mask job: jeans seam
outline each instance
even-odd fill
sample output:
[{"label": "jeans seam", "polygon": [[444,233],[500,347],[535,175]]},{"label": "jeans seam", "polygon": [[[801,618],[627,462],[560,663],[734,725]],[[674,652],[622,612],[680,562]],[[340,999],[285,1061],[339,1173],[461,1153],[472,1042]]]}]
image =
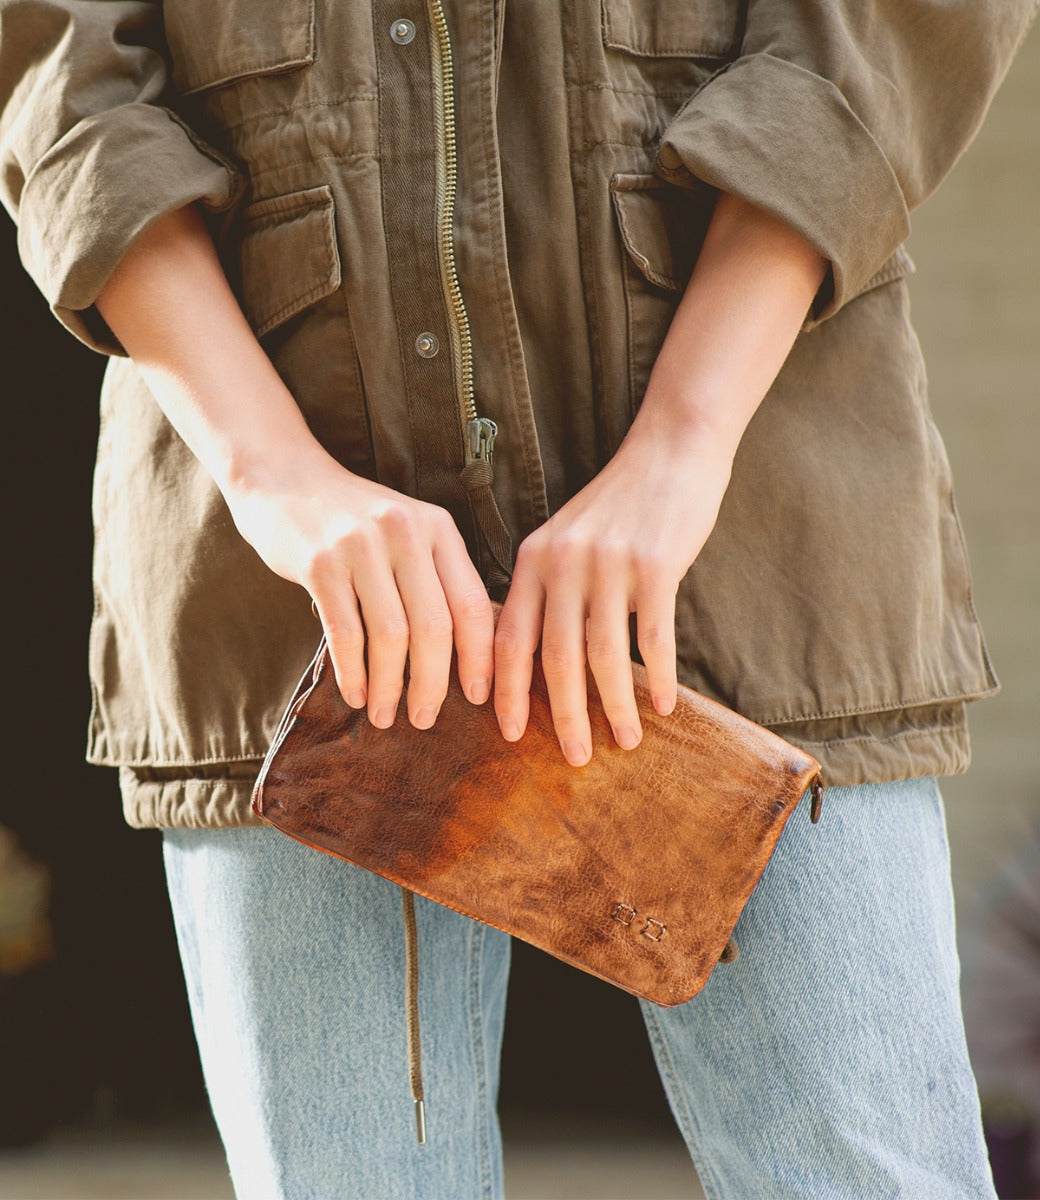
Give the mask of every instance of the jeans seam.
[{"label": "jeans seam", "polygon": [[476,1082],[477,1120],[477,1139],[480,1193],[487,1200],[493,1200],[493,1175],[490,1162],[491,1154],[487,1125],[487,1106],[488,1086],[482,1014],[481,989],[481,959],[485,932],[485,928],[476,921],[471,921],[469,967],[469,990],[470,1020],[472,1033],[471,1044],[475,1059],[474,1068]]},{"label": "jeans seam", "polygon": [[679,1075],[659,1023],[656,1012],[650,1007],[650,1001],[642,1004],[644,1020],[651,1042],[656,1052],[663,1083],[667,1082],[674,1104],[675,1118],[686,1141],[688,1153],[698,1174],[708,1200],[722,1200],[721,1186],[714,1171],[708,1162],[703,1149],[695,1117],[687,1102],[679,1081]]}]

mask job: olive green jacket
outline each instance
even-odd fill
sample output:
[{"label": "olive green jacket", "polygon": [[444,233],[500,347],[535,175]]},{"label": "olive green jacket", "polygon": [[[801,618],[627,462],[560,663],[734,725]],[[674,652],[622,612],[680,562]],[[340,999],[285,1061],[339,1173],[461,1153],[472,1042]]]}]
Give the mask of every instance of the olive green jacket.
[{"label": "olive green jacket", "polygon": [[[1037,7],[1027,0],[442,0],[299,0],[0,0],[0,186],[27,266],[62,322],[112,358],[105,380],[95,488],[96,541],[90,760],[122,766],[128,819],[138,825],[224,825],[249,821],[249,782],[318,636],[305,593],[270,573],[236,532],[220,494],[169,425],[91,305],[132,238],[158,215],[196,200],[204,206],[247,317],[319,438],[344,465],[451,510],[490,584],[509,550],[600,469],[628,428],[705,230],[717,188],[736,193],[782,217],[823,252],[832,267],[787,363],[744,437],[717,526],[678,594],[679,678],[813,751],[833,784],[957,772],[968,763],[964,703],[996,688],[974,612],[945,453],[928,408],[923,367],[906,308],[908,213],[932,192],[969,142]],[[492,467],[487,460],[488,420],[498,425]]]}]

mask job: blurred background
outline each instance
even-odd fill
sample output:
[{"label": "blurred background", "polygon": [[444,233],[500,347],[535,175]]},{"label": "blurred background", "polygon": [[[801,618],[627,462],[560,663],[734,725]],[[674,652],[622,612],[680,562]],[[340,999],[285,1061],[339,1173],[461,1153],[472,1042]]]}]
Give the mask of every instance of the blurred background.
[{"label": "blurred background", "polygon": [[[114,773],[82,763],[89,698],[85,645],[91,609],[89,498],[101,361],[60,330],[17,263],[12,225],[0,226],[0,273],[7,297],[1,324],[8,599],[15,621],[4,643],[9,669],[7,784],[0,799],[0,1200],[142,1197],[216,1200],[232,1196],[203,1093],[162,877],[158,834],[123,827]],[[910,248],[919,270],[910,283],[915,320],[928,363],[932,406],[953,463],[959,508],[973,565],[975,599],[1004,691],[971,711],[975,763],[968,775],[945,781],[969,1036],[1000,1195],[1025,1200],[1040,1193],[1040,522],[1040,34],[1025,44],[978,139],[940,192],[915,216]],[[660,1200],[701,1195],[660,1089],[635,1001],[517,943],[503,1069],[502,1109],[510,1200]]]}]

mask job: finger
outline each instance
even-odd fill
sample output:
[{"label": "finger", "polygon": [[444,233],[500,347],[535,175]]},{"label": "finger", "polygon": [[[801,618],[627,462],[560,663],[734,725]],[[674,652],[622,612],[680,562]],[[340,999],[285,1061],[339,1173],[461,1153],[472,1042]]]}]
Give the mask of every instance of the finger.
[{"label": "finger", "polygon": [[633,749],[641,740],[642,730],[635,698],[629,639],[629,606],[627,590],[622,590],[625,580],[615,574],[613,580],[604,579],[595,586],[590,603],[587,648],[588,660],[604,710],[618,745],[625,749]]},{"label": "finger", "polygon": [[449,515],[450,529],[445,529],[434,543],[434,565],[450,611],[458,657],[458,675],[463,692],[473,704],[483,704],[490,696],[494,667],[494,646],[495,626],[493,609],[485,587],[466,551],[464,542]]},{"label": "finger", "polygon": [[396,581],[386,563],[357,572],[355,586],[368,639],[368,717],[378,729],[392,726],[403,687],[404,670],[409,644],[409,626]]},{"label": "finger", "polygon": [[637,595],[637,644],[647,672],[648,684],[654,708],[660,715],[668,715],[674,710],[677,698],[675,619],[675,591],[665,586],[644,586]]},{"label": "finger", "polygon": [[497,623],[494,642],[494,682],[495,710],[503,736],[509,741],[516,741],[521,737],[528,723],[534,659],[540,637],[545,593],[537,576],[522,567],[522,558],[518,556],[518,561],[508,595]]},{"label": "finger", "polygon": [[365,633],[353,587],[347,585],[312,600],[312,606],[316,609],[324,631],[338,687],[346,703],[353,708],[363,708],[367,701],[367,676],[364,657]]},{"label": "finger", "polygon": [[564,756],[572,766],[584,766],[591,758],[591,731],[588,716],[585,666],[586,658],[585,590],[573,576],[554,579],[554,586],[547,591],[542,639],[541,661],[547,687],[554,725]]},{"label": "finger", "polygon": [[408,717],[413,726],[420,729],[430,728],[434,723],[446,695],[449,681],[453,643],[453,627],[452,616],[430,554],[422,550],[399,561],[396,567],[396,579],[407,620],[409,635],[408,647],[409,675],[407,694]]}]

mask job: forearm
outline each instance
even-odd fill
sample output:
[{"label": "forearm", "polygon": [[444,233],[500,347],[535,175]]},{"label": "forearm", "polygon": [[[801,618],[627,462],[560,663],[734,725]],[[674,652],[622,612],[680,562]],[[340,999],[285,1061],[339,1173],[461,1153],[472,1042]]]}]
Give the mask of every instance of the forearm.
[{"label": "forearm", "polygon": [[422,729],[432,725],[447,689],[453,646],[457,649],[459,677],[467,696],[477,704],[487,699],[492,671],[493,618],[489,600],[458,531],[447,512],[345,470],[314,439],[299,408],[256,339],[235,300],[199,214],[188,207],[158,221],[135,241],[99,298],[98,308],[135,362],[170,422],[220,487],[238,529],[272,570],[307,589],[320,613],[341,691],[351,707],[367,706],[371,721],[382,728],[393,722],[402,690],[406,655],[411,663],[407,700],[411,722]]},{"label": "forearm", "polygon": [[637,614],[637,636],[656,710],[670,713],[676,699],[675,598],[679,584],[714,527],[740,437],[789,353],[828,264],[808,243],[773,217],[737,198],[720,196],[702,251],[656,362],[639,413],[617,453],[585,488],[521,544],[511,590],[497,628],[496,709],[504,735],[515,740],[526,726],[532,661],[539,645],[556,729],[568,761],[581,766],[591,754],[585,675],[587,660],[618,744],[629,749],[642,737],[629,660],[629,613]]},{"label": "forearm", "polygon": [[803,238],[774,217],[736,197],[720,195],[700,256],[656,361],[632,435],[637,437],[644,432],[664,433],[680,443],[703,446],[731,458],[746,427],[786,359],[827,270],[827,261]]},{"label": "forearm", "polygon": [[160,219],[142,233],[126,253],[97,301],[98,309],[138,367],[165,414],[223,492],[250,484],[260,471],[269,474],[288,458],[324,456],[293,399],[253,334],[229,286],[204,223],[194,207],[186,207]]}]

